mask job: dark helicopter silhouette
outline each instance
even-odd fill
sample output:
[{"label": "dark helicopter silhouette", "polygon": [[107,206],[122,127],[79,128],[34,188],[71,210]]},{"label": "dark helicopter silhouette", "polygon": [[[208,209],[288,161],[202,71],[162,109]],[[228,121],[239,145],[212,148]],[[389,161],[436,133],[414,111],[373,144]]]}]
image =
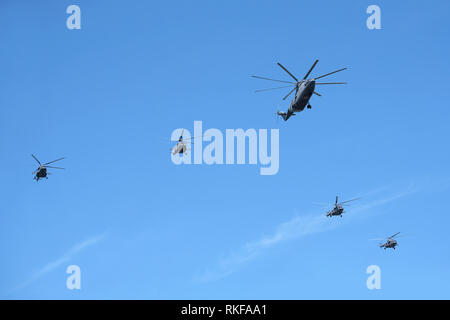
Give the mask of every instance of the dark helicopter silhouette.
[{"label": "dark helicopter silhouette", "polygon": [[47,172],[47,168],[58,169],[65,169],[60,167],[47,166],[50,164],[61,160],[65,158],[60,158],[56,160],[51,161],[43,164],[32,154],[31,156],[38,162],[39,166],[35,172],[32,173],[36,176],[33,178],[37,181],[39,181],[41,179],[48,179],[47,175],[51,173]]},{"label": "dark helicopter silhouette", "polygon": [[283,100],[287,99],[295,90],[295,94],[286,113],[284,112],[277,111],[277,115],[281,116],[286,122],[292,115],[295,115],[295,112],[299,112],[303,111],[306,106],[309,110],[311,107],[309,101],[313,93],[318,96],[322,95],[314,91],[316,85],[346,84],[346,82],[334,82],[324,83],[316,82],[316,80],[347,69],[348,68],[343,68],[311,79],[307,79],[319,60],[316,60],[312,66],[300,82],[294,75],[293,75],[282,65],[280,63],[276,63],[295,80],[295,82],[289,81],[280,80],[268,78],[253,75],[252,77],[260,79],[273,81],[285,83],[289,83],[290,85],[280,87],[258,90],[256,92],[271,90],[290,87],[294,87],[283,99]]},{"label": "dark helicopter silhouette", "polygon": [[350,202],[360,199],[361,198],[356,198],[342,202],[338,202],[338,196],[336,196],[336,198],[333,209],[327,212],[326,215],[328,217],[337,216],[341,216],[342,218],[342,214],[345,212],[344,207],[345,206]]},{"label": "dark helicopter silhouette", "polygon": [[397,233],[387,238],[381,239],[370,239],[373,240],[380,240],[385,241],[384,243],[380,243],[379,246],[380,248],[384,248],[386,250],[387,248],[391,248],[395,250],[395,248],[398,244],[397,240],[393,239],[401,233],[399,232],[397,232]]}]

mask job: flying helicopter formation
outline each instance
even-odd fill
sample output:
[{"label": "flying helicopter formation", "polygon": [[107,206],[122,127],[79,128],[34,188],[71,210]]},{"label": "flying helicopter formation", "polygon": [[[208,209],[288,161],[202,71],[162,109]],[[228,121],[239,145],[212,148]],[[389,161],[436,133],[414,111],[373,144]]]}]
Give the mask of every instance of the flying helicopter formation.
[{"label": "flying helicopter formation", "polygon": [[[328,85],[347,84],[347,82],[316,82],[320,79],[345,70],[348,68],[343,68],[312,78],[308,78],[317,64],[319,60],[317,59],[310,68],[301,80],[300,80],[295,76],[284,66],[277,61],[277,65],[287,73],[295,82],[264,77],[256,75],[252,75],[253,78],[282,83],[287,84],[287,85],[279,87],[255,90],[255,92],[261,92],[286,88],[292,88],[282,99],[284,102],[294,91],[295,93],[291,101],[288,109],[284,112],[278,110],[276,114],[281,117],[286,121],[297,113],[302,111],[306,108],[311,110],[310,100],[313,94],[318,96],[322,96],[321,94],[315,91],[317,85]],[[342,219],[342,215],[345,211],[344,207],[350,205],[350,202],[358,200],[361,198],[357,198],[341,202],[338,202],[338,195],[336,199],[332,209],[326,213],[326,217],[340,216]],[[398,244],[394,238],[398,233],[393,236],[389,237],[385,243],[380,245],[380,247],[389,248],[394,248]]]},{"label": "flying helicopter formation", "polygon": [[[281,100],[285,100],[294,92],[294,96],[291,101],[288,109],[284,112],[278,110],[276,114],[281,117],[286,121],[292,116],[306,108],[311,109],[310,100],[313,94],[319,96],[323,96],[315,91],[316,85],[324,85],[347,84],[347,82],[316,82],[320,79],[345,70],[348,68],[343,68],[312,78],[308,78],[317,64],[319,60],[316,60],[301,80],[294,76],[288,69],[278,62],[277,65],[285,71],[295,82],[283,80],[274,79],[260,76],[252,75],[253,78],[289,84],[281,87],[256,90],[256,92],[260,92],[284,88],[292,88]],[[34,178],[37,182],[41,179],[47,179],[50,172],[46,169],[65,169],[60,167],[48,166],[53,163],[65,159],[61,158],[42,164],[32,153],[32,156],[40,166],[33,172]],[[187,144],[193,144],[192,138],[183,139],[184,129],[183,129],[176,144],[171,150],[172,155],[180,154],[185,155],[189,149]],[[350,200],[339,202],[337,195],[332,209],[326,213],[326,217],[342,216],[345,211],[344,207],[350,204],[348,203],[361,199],[355,198]],[[384,243],[380,243],[380,247],[385,248],[395,248],[398,244],[394,238],[399,234],[399,232],[387,238]]]},{"label": "flying helicopter formation", "polygon": [[[345,211],[344,207],[350,205],[350,201],[351,202],[361,199],[362,198],[355,198],[350,200],[339,202],[338,201],[338,196],[336,196],[336,199],[334,205],[333,203],[333,208],[326,213],[326,217],[340,216],[342,219],[342,214],[347,211]],[[395,248],[398,244],[398,243],[394,238],[401,232],[397,232],[397,233],[387,238],[381,238],[371,239],[369,240],[374,240],[384,241],[386,242],[382,243],[379,244],[380,248],[384,248],[385,249],[390,248],[395,249]]]}]

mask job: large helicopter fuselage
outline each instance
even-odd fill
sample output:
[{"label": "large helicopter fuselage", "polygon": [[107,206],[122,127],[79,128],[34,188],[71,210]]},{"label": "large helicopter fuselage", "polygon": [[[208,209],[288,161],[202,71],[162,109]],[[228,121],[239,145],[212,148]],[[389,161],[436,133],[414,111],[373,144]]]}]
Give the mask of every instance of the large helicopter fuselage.
[{"label": "large helicopter fuselage", "polygon": [[309,104],[309,101],[315,89],[315,81],[313,80],[306,80],[299,85],[297,89],[294,97],[291,102],[288,113],[292,113],[299,112],[303,111],[305,107]]}]

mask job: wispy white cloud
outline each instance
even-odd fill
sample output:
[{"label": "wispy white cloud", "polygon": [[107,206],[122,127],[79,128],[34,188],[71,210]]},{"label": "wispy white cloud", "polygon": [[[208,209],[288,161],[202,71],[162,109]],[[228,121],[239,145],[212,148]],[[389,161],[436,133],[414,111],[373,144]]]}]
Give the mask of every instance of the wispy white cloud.
[{"label": "wispy white cloud", "polygon": [[24,288],[28,286],[43,276],[49,273],[57,268],[63,264],[71,260],[74,256],[82,251],[87,248],[105,239],[106,233],[101,234],[97,235],[75,245],[66,252],[67,253],[55,260],[50,262],[39,270],[28,280],[20,285],[16,287],[14,291],[17,291]]},{"label": "wispy white cloud", "polygon": [[[215,267],[206,270],[201,276],[194,279],[197,281],[211,281],[226,277],[234,272],[263,253],[266,250],[287,241],[301,238],[310,235],[330,230],[338,227],[343,224],[330,223],[330,219],[327,219],[323,214],[305,215],[297,216],[286,222],[279,224],[271,235],[265,236],[258,240],[247,243],[237,250],[235,250],[228,254],[221,257]],[[380,199],[355,207],[351,211],[351,215],[359,214],[381,206],[416,192],[418,191],[412,183],[405,189],[392,195],[383,197]],[[364,195],[372,195],[386,189],[382,188],[367,193]]]}]

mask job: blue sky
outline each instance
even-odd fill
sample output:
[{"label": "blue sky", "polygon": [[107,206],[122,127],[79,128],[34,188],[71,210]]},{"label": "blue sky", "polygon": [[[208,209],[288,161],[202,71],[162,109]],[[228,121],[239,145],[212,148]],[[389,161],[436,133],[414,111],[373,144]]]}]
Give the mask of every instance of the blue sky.
[{"label": "blue sky", "polygon": [[[435,1],[432,5],[419,1],[202,1],[188,2],[112,1],[5,1],[0,3],[0,87],[0,165],[2,169],[0,223],[0,297],[7,299],[448,299],[450,255],[449,216],[447,212],[450,184],[448,136],[450,115],[448,17],[449,1]],[[276,176],[260,176],[258,165],[173,165],[169,153],[171,132],[178,127],[193,130],[194,120],[202,120],[204,129],[280,128],[280,169]],[[312,75],[319,75],[345,66],[349,69],[326,79],[350,82],[346,86],[317,87],[322,97],[312,96],[312,107],[286,122],[277,122],[273,112],[288,104],[280,100],[289,90],[254,93],[255,89],[270,87],[271,83],[249,77],[254,74],[290,80],[275,62],[280,62],[301,78],[316,58],[320,60]],[[332,202],[337,194],[343,199],[361,196],[343,218],[325,219],[325,209],[314,202]],[[36,164],[29,154],[33,153],[44,162],[65,156],[59,164],[67,168],[38,183],[32,180]],[[383,251],[370,239],[391,235],[399,230],[405,234],[397,250]],[[79,4],[82,14],[82,30],[66,29],[66,7]],[[81,290],[66,290],[66,268],[73,263],[81,267]],[[366,8],[371,4],[380,5],[382,30],[366,29]],[[381,267],[381,290],[366,289],[366,268],[373,263]]]}]

